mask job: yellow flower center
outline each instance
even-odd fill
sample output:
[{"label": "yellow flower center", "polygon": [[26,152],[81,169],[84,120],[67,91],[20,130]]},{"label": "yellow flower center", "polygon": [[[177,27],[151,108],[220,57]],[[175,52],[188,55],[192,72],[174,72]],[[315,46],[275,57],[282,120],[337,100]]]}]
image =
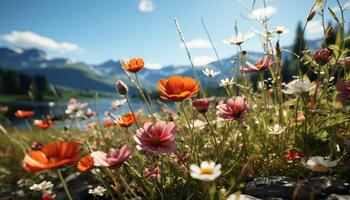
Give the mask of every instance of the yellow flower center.
[{"label": "yellow flower center", "polygon": [[49,158],[48,163],[56,163],[59,159],[55,157],[51,157],[53,158]]},{"label": "yellow flower center", "polygon": [[313,169],[315,171],[319,172],[323,172],[328,171],[328,167],[324,165],[320,164],[318,164],[314,166]]},{"label": "yellow flower center", "polygon": [[209,167],[203,167],[205,168],[201,168],[201,174],[210,174],[208,175],[213,174],[213,168]]}]

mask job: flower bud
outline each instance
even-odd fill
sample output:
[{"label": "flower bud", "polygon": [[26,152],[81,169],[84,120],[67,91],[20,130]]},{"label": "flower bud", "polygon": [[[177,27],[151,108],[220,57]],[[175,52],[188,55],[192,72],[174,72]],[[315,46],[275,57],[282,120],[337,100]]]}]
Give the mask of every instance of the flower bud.
[{"label": "flower bud", "polygon": [[125,83],[120,80],[117,80],[116,83],[116,87],[118,91],[121,95],[126,95],[128,92],[128,88]]},{"label": "flower bud", "polygon": [[199,112],[201,113],[205,113],[208,109],[211,103],[211,101],[210,100],[202,99],[197,99],[193,101],[192,104],[195,109]]},{"label": "flower bud", "polygon": [[316,14],[316,11],[314,10],[308,15],[307,20],[307,21],[311,21]]},{"label": "flower bud", "polygon": [[315,60],[317,64],[322,65],[324,65],[328,63],[331,58],[331,53],[329,49],[325,48],[320,51],[315,51],[313,55],[314,59]]}]

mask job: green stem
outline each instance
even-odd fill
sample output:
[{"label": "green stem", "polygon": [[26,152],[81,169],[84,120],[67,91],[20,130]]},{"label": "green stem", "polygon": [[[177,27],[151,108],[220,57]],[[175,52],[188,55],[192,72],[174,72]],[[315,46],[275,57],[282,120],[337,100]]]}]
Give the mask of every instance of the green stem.
[{"label": "green stem", "polygon": [[57,171],[57,173],[59,178],[62,184],[68,199],[71,200],[73,200],[71,195],[65,182],[61,172],[59,168]]},{"label": "green stem", "polygon": [[140,127],[137,121],[136,117],[132,108],[128,97],[127,96],[126,94],[125,97],[125,98],[127,102],[129,108],[132,113],[136,123],[138,130]]},{"label": "green stem", "polygon": [[206,115],[205,114],[204,112],[203,115],[211,131],[213,143],[214,148],[215,147],[217,155],[217,157],[219,157],[219,153],[216,137],[214,131]]}]

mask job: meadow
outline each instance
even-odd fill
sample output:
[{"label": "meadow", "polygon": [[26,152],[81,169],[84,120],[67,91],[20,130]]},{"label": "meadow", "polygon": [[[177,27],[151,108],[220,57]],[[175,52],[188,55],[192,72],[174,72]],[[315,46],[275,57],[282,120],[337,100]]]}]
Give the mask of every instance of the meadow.
[{"label": "meadow", "polygon": [[[324,37],[318,50],[312,51],[300,41],[298,52],[287,51],[280,46],[280,36],[286,30],[282,27],[269,27],[266,11],[255,11],[256,19],[261,25],[261,35],[264,55],[253,63],[249,62],[249,52],[244,50],[244,43],[253,36],[249,33],[243,34],[238,32],[224,42],[237,48],[239,53],[237,59],[232,62],[232,73],[216,71],[212,69],[202,70],[208,80],[220,74],[224,78],[211,88],[220,88],[226,93],[222,96],[213,96],[202,83],[192,62],[179,21],[174,20],[180,40],[184,45],[193,69],[193,77],[172,76],[158,81],[157,86],[160,98],[151,98],[138,79],[138,74],[144,67],[144,59],[134,58],[123,61],[121,66],[129,82],[116,80],[116,90],[122,98],[114,100],[110,109],[105,111],[106,118],[100,122],[96,112],[84,100],[74,99],[69,100],[64,110],[68,123],[63,127],[55,127],[55,117],[51,115],[36,119],[32,110],[18,110],[12,114],[28,125],[22,129],[4,125],[6,120],[1,109],[0,140],[0,199],[165,199],[266,199],[270,198],[291,199],[326,199],[332,194],[347,200],[349,196],[350,142],[350,54],[346,44],[350,41],[345,31],[346,24],[342,4],[338,2],[340,12],[336,13],[326,5],[326,1],[317,0],[305,17],[303,32],[316,15],[331,15],[334,23],[331,27],[323,23]],[[283,69],[288,67],[282,58],[282,54],[288,54],[293,58],[296,71],[291,80],[284,81]],[[130,103],[129,88],[137,91],[145,109],[137,110]],[[259,184],[250,185],[260,177],[274,179],[263,183],[272,187],[259,188]],[[304,186],[315,180],[331,180],[326,184]],[[119,116],[114,113],[122,106],[127,106],[128,111]],[[336,40],[330,44],[327,40],[336,29]],[[282,185],[277,185],[278,180],[285,180]],[[232,77],[226,74],[239,74]],[[253,75],[258,80],[252,81]]]}]

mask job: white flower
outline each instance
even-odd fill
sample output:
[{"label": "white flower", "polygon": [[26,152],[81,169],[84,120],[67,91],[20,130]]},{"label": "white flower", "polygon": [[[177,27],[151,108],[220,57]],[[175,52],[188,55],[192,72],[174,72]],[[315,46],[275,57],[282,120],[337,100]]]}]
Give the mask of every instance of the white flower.
[{"label": "white flower", "polygon": [[190,172],[191,177],[204,181],[212,181],[216,179],[221,173],[221,165],[219,164],[216,165],[215,162],[213,162],[203,161],[202,163],[201,161],[200,167],[194,164],[193,163],[190,167],[191,173]]},{"label": "white flower", "polygon": [[100,186],[95,187],[97,188],[89,189],[88,193],[93,195],[96,196],[103,196],[104,194],[107,190],[104,188]]},{"label": "white flower", "polygon": [[117,100],[113,101],[111,105],[111,109],[114,110],[120,107],[126,103],[128,101],[125,99],[120,99],[122,100]]},{"label": "white flower", "polygon": [[232,194],[228,196],[227,200],[261,200],[261,199],[253,197],[253,196],[243,194],[237,193],[233,194]]},{"label": "white flower", "polygon": [[275,124],[274,126],[268,129],[268,133],[272,135],[279,135],[283,133],[285,131],[286,127],[282,127],[278,124]]},{"label": "white flower", "polygon": [[244,36],[242,33],[238,33],[237,36],[230,36],[232,37],[226,40],[223,40],[224,44],[229,44],[240,45],[249,39],[253,37],[254,37],[255,34],[252,32],[248,31]]},{"label": "white flower", "polygon": [[214,70],[207,68],[203,70],[202,69],[203,74],[208,77],[212,77],[213,78],[219,74],[221,73],[219,72],[215,72]]},{"label": "white flower", "polygon": [[288,28],[287,30],[284,26],[277,26],[275,27],[275,31],[278,35],[279,34],[287,33],[288,32]]},{"label": "white flower", "polygon": [[49,102],[48,105],[50,107],[54,107],[55,106],[55,102]]},{"label": "white flower", "polygon": [[272,16],[277,10],[277,8],[273,6],[266,6],[268,7],[258,8],[256,9],[251,12],[249,16],[250,19],[255,19],[259,21],[265,21],[265,17],[266,19]]},{"label": "white flower", "polygon": [[234,78],[228,79],[230,78],[224,78],[226,79],[222,79],[219,84],[220,87],[226,87],[230,86],[234,84]]},{"label": "white flower", "polygon": [[281,91],[286,94],[292,94],[296,93],[301,94],[301,93],[309,91],[314,85],[315,84],[308,82],[310,81],[305,81],[297,79],[292,81],[287,84],[285,84],[283,85],[287,88],[286,89]]},{"label": "white flower", "polygon": [[313,170],[311,171],[321,172],[325,172],[329,170],[329,168],[335,167],[336,166],[338,161],[332,161],[323,157],[319,156],[313,156],[315,157],[310,157],[306,162],[305,159],[302,159],[302,164],[308,169]]},{"label": "white flower", "polygon": [[191,128],[191,129],[198,130],[203,130],[205,128],[206,124],[206,123],[200,120],[196,119],[193,124],[190,124]]},{"label": "white flower", "polygon": [[32,190],[37,191],[48,191],[52,189],[54,185],[53,184],[52,182],[48,181],[44,181],[39,184],[35,184],[33,185],[28,189]]}]

